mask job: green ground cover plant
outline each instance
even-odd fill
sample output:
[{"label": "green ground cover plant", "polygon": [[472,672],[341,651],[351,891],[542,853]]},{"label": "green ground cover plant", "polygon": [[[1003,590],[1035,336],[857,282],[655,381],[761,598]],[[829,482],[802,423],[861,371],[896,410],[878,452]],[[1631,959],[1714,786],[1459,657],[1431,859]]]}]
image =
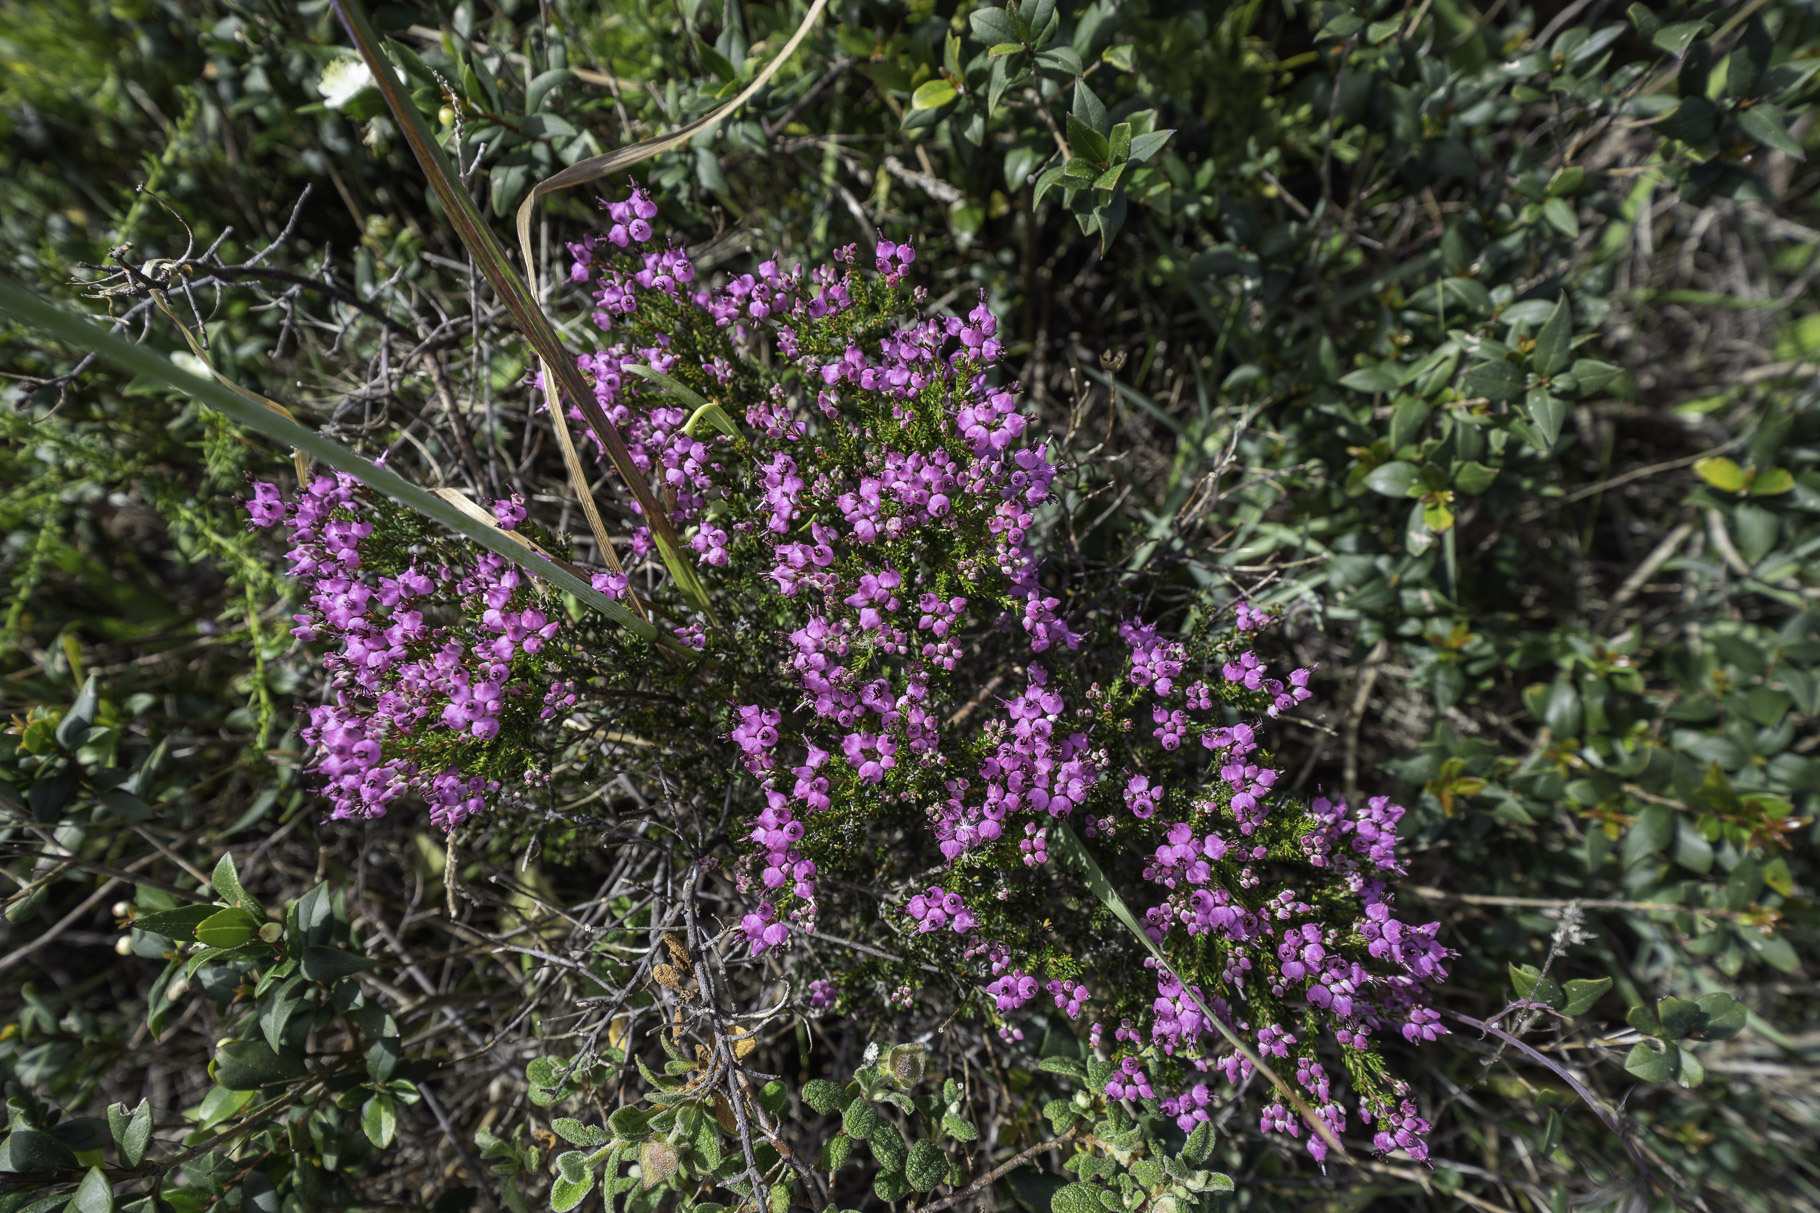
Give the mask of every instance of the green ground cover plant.
[{"label": "green ground cover plant", "polygon": [[1772,1209],[1820,1207],[1811,981],[1820,662],[1813,125],[1820,22],[1808,4],[884,3],[99,4],[56,0],[11,11],[0,35],[4,261],[0,805],[5,911],[0,1200],[8,1210],[418,1208],[1054,1210],[1211,1208]]}]

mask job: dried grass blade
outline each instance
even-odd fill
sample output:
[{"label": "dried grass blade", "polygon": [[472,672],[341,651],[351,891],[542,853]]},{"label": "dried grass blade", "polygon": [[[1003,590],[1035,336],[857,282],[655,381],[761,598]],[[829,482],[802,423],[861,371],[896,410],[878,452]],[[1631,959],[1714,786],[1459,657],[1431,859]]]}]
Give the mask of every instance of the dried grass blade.
[{"label": "dried grass blade", "polygon": [[[340,18],[455,231],[521,332],[525,334],[543,367],[543,382],[559,436],[565,435],[564,398],[578,406],[636,500],[667,568],[686,597],[713,618],[704,589],[681,551],[670,519],[632,460],[620,434],[607,417],[530,290],[510,264],[508,254],[479,213],[400,80],[359,0],[332,0]],[[579,459],[571,460],[572,443],[565,443],[565,460],[592,527],[598,523],[585,475],[579,475]],[[602,525],[594,533],[609,563],[618,565]]]},{"label": "dried grass blade", "polygon": [[[549,193],[590,182],[673,149],[716,126],[763,88],[800,45],[826,8],[829,0],[814,0],[800,24],[776,56],[757,74],[751,83],[727,103],[699,119],[665,135],[654,137],[580,162],[536,184],[517,210],[516,223],[522,261],[529,275],[535,263],[532,251],[531,224],[535,203]],[[697,603],[718,624],[703,592]],[[671,558],[655,525],[653,531],[668,564]],[[585,405],[583,411],[598,432],[602,423],[596,423]],[[565,440],[565,458],[569,453],[569,445],[559,429],[559,437]],[[680,558],[672,568],[673,575],[679,571]]]}]

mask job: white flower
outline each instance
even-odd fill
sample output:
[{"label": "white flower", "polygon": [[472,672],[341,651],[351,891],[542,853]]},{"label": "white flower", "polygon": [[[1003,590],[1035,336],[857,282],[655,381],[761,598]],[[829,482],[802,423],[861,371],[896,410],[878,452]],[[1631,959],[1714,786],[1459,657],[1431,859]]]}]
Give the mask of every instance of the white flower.
[{"label": "white flower", "polygon": [[338,110],[344,107],[361,92],[374,84],[374,79],[365,61],[352,57],[340,57],[325,67],[317,86],[324,97],[328,108]]}]

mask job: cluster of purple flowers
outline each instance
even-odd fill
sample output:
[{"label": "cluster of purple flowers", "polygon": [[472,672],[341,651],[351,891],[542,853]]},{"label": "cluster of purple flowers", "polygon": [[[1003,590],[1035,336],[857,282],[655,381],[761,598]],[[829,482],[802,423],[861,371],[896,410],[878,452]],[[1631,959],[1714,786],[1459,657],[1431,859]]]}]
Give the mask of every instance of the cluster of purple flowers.
[{"label": "cluster of purple flowers", "polygon": [[[392,573],[378,571],[362,549],[375,529],[355,480],[341,475],[317,477],[288,500],[273,483],[256,483],[247,507],[254,526],[284,526],[290,534],[289,575],[301,585],[305,607],[294,616],[293,636],[327,646],[322,663],[329,677],[330,699],[311,708],[301,735],[311,754],[307,770],[321,779],[332,819],[382,817],[395,799],[410,792],[427,802],[433,823],[450,830],[485,807],[500,781],[466,770],[449,755],[448,737],[475,750],[498,737],[506,721],[515,717],[552,718],[579,700],[572,683],[550,676],[539,656],[561,630],[518,569],[492,553],[480,553],[470,566],[410,561]],[[494,516],[509,531],[526,516],[522,501],[496,501]],[[445,613],[459,625],[430,622]]]},{"label": "cluster of purple flowers", "polygon": [[[1296,1018],[1304,1027],[1294,1032],[1279,1019],[1264,1022],[1252,1035],[1260,1056],[1294,1062],[1296,1080],[1319,1115],[1337,1134],[1347,1116],[1315,1051],[1323,1032],[1366,1086],[1376,1076],[1362,1058],[1377,1032],[1388,1028],[1414,1044],[1442,1035],[1438,1014],[1420,1002],[1426,988],[1446,978],[1446,950],[1435,940],[1439,924],[1412,925],[1395,917],[1389,883],[1400,874],[1395,827],[1405,811],[1381,796],[1358,808],[1322,795],[1306,806],[1277,795],[1280,772],[1263,759],[1257,723],[1200,723],[1191,719],[1213,705],[1200,683],[1186,693],[1186,730],[1197,732],[1216,763],[1213,780],[1176,799],[1146,776],[1131,775],[1124,798],[1135,819],[1164,837],[1149,853],[1142,876],[1163,889],[1163,899],[1146,911],[1149,935],[1169,952],[1170,940],[1210,939],[1217,961],[1190,993],[1177,974],[1158,969],[1150,1029],[1121,1025],[1121,1038],[1150,1046],[1195,1070],[1218,1069],[1235,1085],[1249,1076],[1250,1066],[1225,1048],[1202,1007],[1240,1034],[1253,1031],[1234,1007]],[[1306,699],[1307,670],[1295,670],[1284,684],[1268,678],[1264,663],[1249,649],[1229,653],[1220,670],[1232,693],[1268,718]],[[1396,1126],[1379,1137],[1420,1157],[1426,1124],[1405,1104],[1399,1083],[1361,1091],[1360,1115],[1380,1115]],[[1174,699],[1159,685],[1173,674],[1153,634],[1129,627],[1130,681],[1161,699],[1153,719]],[[1162,1104],[1186,1131],[1208,1116],[1209,1088],[1198,1082]],[[1285,1105],[1273,1104],[1262,1114],[1263,1129],[1301,1136],[1302,1124]],[[1350,899],[1350,916],[1334,914],[1336,895]],[[1324,1143],[1311,1133],[1306,1148],[1323,1158]],[[1173,814],[1157,815],[1157,804],[1182,806]]]},{"label": "cluster of purple flowers", "polygon": [[[765,789],[766,810],[748,832],[760,849],[756,883],[776,896],[746,929],[755,951],[777,946],[787,922],[814,929],[814,865],[794,845],[828,804],[830,781],[880,787],[910,755],[924,765],[941,762],[942,721],[930,701],[931,680],[953,671],[962,654],[955,633],[984,621],[1021,628],[1034,652],[1077,647],[1082,638],[1059,617],[1060,599],[1043,590],[1030,532],[1056,472],[1044,448],[1022,444],[1027,423],[1014,390],[989,385],[989,370],[1002,351],[997,322],[983,298],[965,315],[899,318],[869,342],[854,338],[853,313],[882,296],[853,269],[853,249],[811,273],[769,262],[716,288],[685,289],[697,280],[680,251],[642,248],[650,238],[627,224],[622,234],[575,244],[572,277],[594,292],[597,324],[616,344],[580,359],[603,408],[621,430],[635,463],[673,493],[675,518],[707,565],[721,565],[735,551],[762,568],[783,597],[800,605],[802,624],[789,633],[790,668],[811,723],[786,741],[778,735],[775,708],[743,704],[732,739]],[[1081,732],[1057,729],[1064,705],[1035,665],[1025,694],[1007,703],[996,749],[977,774],[947,779],[947,801],[931,813],[939,847],[949,859],[999,841],[1012,814],[1064,816],[1094,787],[1100,770]],[[731,338],[783,361],[814,394],[816,426],[789,417],[772,394],[744,410],[747,424],[770,440],[740,479],[726,451],[683,432],[683,415],[625,369],[629,362],[721,382],[727,358],[681,336],[691,327],[730,330]],[[961,573],[969,588],[960,594],[893,566],[884,547],[924,547],[956,533],[977,536],[991,556]],[[902,912],[920,930],[969,931],[976,916],[950,891],[906,904]],[[884,292],[897,286],[916,257],[912,245],[882,242],[874,258]],[[1048,862],[1041,831],[1028,829],[1021,841],[1027,863]],[[672,319],[660,326],[631,323],[646,307]],[[917,440],[916,422],[935,424],[942,441]],[[648,539],[634,535],[633,555],[648,551]],[[703,513],[710,502],[722,502],[711,523]],[[637,191],[620,208],[645,205]]]}]

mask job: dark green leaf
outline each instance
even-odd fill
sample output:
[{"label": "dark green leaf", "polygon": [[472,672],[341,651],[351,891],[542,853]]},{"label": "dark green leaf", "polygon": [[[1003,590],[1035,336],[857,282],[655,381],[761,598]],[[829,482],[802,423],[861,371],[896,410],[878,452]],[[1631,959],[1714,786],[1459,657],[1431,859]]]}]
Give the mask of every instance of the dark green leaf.
[{"label": "dark green leaf", "polygon": [[904,1166],[904,1176],[914,1190],[921,1192],[930,1192],[947,1177],[949,1168],[947,1159],[940,1149],[931,1141],[919,1139],[910,1150]]},{"label": "dark green leaf", "polygon": [[133,823],[147,821],[152,815],[152,808],[136,795],[121,788],[104,790],[100,795],[100,799],[108,811],[108,818],[112,820]]},{"label": "dark green leaf", "polygon": [[217,1083],[228,1090],[249,1091],[265,1086],[304,1077],[307,1073],[302,1056],[290,1050],[275,1051],[262,1041],[230,1041],[217,1051],[214,1062],[214,1076]]},{"label": "dark green leaf", "polygon": [[1705,1075],[1704,1067],[1695,1053],[1685,1047],[1678,1047],[1677,1056],[1679,1070],[1678,1078],[1681,1085],[1691,1088],[1699,1087],[1703,1082]]},{"label": "dark green leaf", "polygon": [[1389,434],[1391,450],[1399,450],[1414,439],[1428,419],[1430,411],[1427,405],[1420,400],[1410,397],[1403,397],[1393,408]]},{"label": "dark green leaf", "polygon": [[1339,381],[1341,385],[1356,391],[1376,394],[1392,391],[1402,383],[1403,368],[1394,362],[1386,362],[1358,369],[1341,377]]},{"label": "dark green leaf", "polygon": [[1786,119],[1776,106],[1765,100],[1738,114],[1738,126],[1746,135],[1764,147],[1786,154],[1797,159],[1805,159],[1804,149],[1788,132]]},{"label": "dark green leaf", "polygon": [[1774,41],[1760,15],[1753,17],[1746,27],[1745,33],[1728,56],[1725,77],[1725,94],[1731,98],[1751,98],[1759,95],[1774,53]]},{"label": "dark green leaf", "polygon": [[222,901],[246,911],[263,923],[265,917],[263,909],[241,886],[231,854],[223,854],[212,873],[211,883]]},{"label": "dark green leaf", "polygon": [[1702,996],[1696,1003],[1706,1020],[1701,1030],[1703,1039],[1712,1040],[1723,1040],[1732,1038],[1742,1032],[1747,1022],[1747,1011],[1744,1005],[1731,995],[1724,992],[1716,992]]},{"label": "dark green leaf", "polygon": [[1561,986],[1553,978],[1544,976],[1533,966],[1510,964],[1508,970],[1514,990],[1519,998],[1540,1002],[1558,1010],[1565,1000]]},{"label": "dark green leaf", "polygon": [[901,1172],[886,1170],[881,1172],[874,1178],[873,1191],[881,1201],[890,1202],[901,1200],[910,1193],[911,1187]]},{"label": "dark green leaf", "polygon": [[1631,866],[1663,851],[1672,843],[1675,833],[1675,821],[1673,811],[1666,805],[1651,804],[1644,807],[1626,834],[1624,856],[1626,867]]},{"label": "dark green leaf", "polygon": [[1567,412],[1566,404],[1559,398],[1541,388],[1532,388],[1527,391],[1525,398],[1525,407],[1545,445],[1551,447],[1558,440]]},{"label": "dark green leaf", "polygon": [[526,88],[525,111],[527,115],[536,113],[542,108],[544,100],[556,89],[565,85],[575,78],[567,68],[554,68],[540,73],[530,81]]},{"label": "dark green leaf", "polygon": [[1114,125],[1107,139],[1110,159],[1116,166],[1129,158],[1133,139],[1131,123],[1127,122],[1119,122]]},{"label": "dark green leaf", "polygon": [[1572,203],[1566,199],[1552,196],[1543,202],[1542,215],[1549,225],[1569,239],[1577,239],[1580,233],[1580,228],[1576,210]]},{"label": "dark green leaf", "polygon": [[1713,137],[1717,127],[1718,115],[1712,103],[1703,96],[1693,95],[1682,99],[1675,109],[1655,123],[1655,129],[1661,136],[1692,144],[1700,144]]},{"label": "dark green leaf", "polygon": [[1550,378],[1569,364],[1573,331],[1571,313],[1566,296],[1562,295],[1538,334],[1531,358],[1531,368],[1539,375]]},{"label": "dark green leaf", "polygon": [[133,928],[165,937],[179,943],[194,942],[195,930],[200,924],[216,915],[220,908],[213,905],[194,905],[142,915],[133,920]]},{"label": "dark green leaf", "polygon": [[1107,1213],[1099,1200],[1100,1189],[1085,1183],[1070,1183],[1055,1192],[1051,1205],[1051,1213]]},{"label": "dark green leaf", "polygon": [[824,1143],[821,1154],[821,1168],[831,1173],[836,1171],[846,1162],[852,1151],[855,1139],[842,1133],[832,1136]]},{"label": "dark green leaf", "polygon": [[1069,114],[1066,119],[1067,139],[1073,156],[1083,159],[1094,166],[1093,172],[1097,175],[1099,164],[1109,159],[1109,145],[1105,136],[1098,132],[1087,122],[1075,114]]},{"label": "dark green leaf", "polygon": [[1014,43],[1023,41],[1003,9],[986,7],[977,9],[968,16],[973,39],[989,45],[1010,42]]},{"label": "dark green leaf", "polygon": [[1211,1120],[1202,1120],[1188,1136],[1182,1151],[1182,1158],[1191,1165],[1198,1167],[1210,1158],[1215,1142],[1215,1134]]},{"label": "dark green leaf", "polygon": [[98,705],[98,677],[91,673],[85,680],[76,697],[57,726],[55,734],[56,741],[66,749],[75,750],[86,740],[89,728],[93,725]]},{"label": "dark green leaf", "polygon": [[1463,495],[1474,496],[1484,493],[1493,483],[1501,471],[1476,461],[1467,461],[1460,466],[1454,477],[1454,488]]},{"label": "dark green leaf", "polygon": [[1074,87],[1070,116],[1080,120],[1102,137],[1110,133],[1109,117],[1103,104],[1084,81],[1077,81]]},{"label": "dark green leaf", "polygon": [[312,981],[329,982],[375,967],[378,962],[370,958],[356,955],[341,949],[324,946],[311,946],[304,950],[301,967],[304,976]]},{"label": "dark green leaf", "polygon": [[363,1107],[361,1120],[363,1132],[376,1149],[387,1149],[395,1138],[397,1125],[396,1105],[392,1095],[385,1093],[378,1093],[369,1098]]},{"label": "dark green leaf", "polygon": [[72,1170],[79,1166],[76,1156],[68,1147],[49,1134],[31,1128],[18,1128],[7,1137],[4,1150],[5,1171],[24,1172]]},{"label": "dark green leaf", "polygon": [[1678,1052],[1674,1046],[1661,1046],[1645,1040],[1635,1045],[1627,1056],[1625,1067],[1626,1071],[1647,1082],[1665,1083],[1673,1080],[1678,1072]]},{"label": "dark green leaf", "polygon": [[1350,36],[1364,28],[1366,21],[1364,17],[1351,13],[1340,13],[1325,23],[1316,34],[1316,40],[1342,39]]},{"label": "dark green leaf", "polygon": [[843,1127],[850,1136],[864,1141],[884,1123],[868,1099],[856,1098],[848,1105],[843,1116]]},{"label": "dark green leaf", "polygon": [[1648,37],[1654,47],[1669,54],[1678,56],[1684,53],[1693,40],[1711,28],[1705,21],[1693,21],[1661,26]]},{"label": "dark green leaf", "polygon": [[79,1184],[69,1207],[71,1213],[113,1213],[115,1205],[111,1185],[100,1167],[90,1167]]},{"label": "dark green leaf", "polygon": [[1419,470],[1412,464],[1400,461],[1393,461],[1379,466],[1366,475],[1365,484],[1375,492],[1388,497],[1407,497],[1419,480]]},{"label": "dark green leaf", "polygon": [[282,1046],[282,1039],[290,1019],[301,1005],[306,982],[299,976],[292,976],[259,1000],[258,1023],[269,1046],[276,1051]]},{"label": "dark green leaf", "polygon": [[1595,979],[1576,979],[1565,982],[1565,1003],[1560,1009],[1569,1016],[1577,1016],[1585,1013],[1611,988],[1613,981],[1610,977]]},{"label": "dark green leaf", "polygon": [[110,1140],[109,1123],[104,1117],[76,1116],[61,1119],[51,1131],[53,1136],[77,1153],[102,1150],[108,1145]]},{"label": "dark green leaf", "polygon": [[119,1157],[126,1167],[137,1167],[143,1159],[150,1137],[153,1122],[149,1100],[143,1100],[130,1115],[123,1104],[110,1105],[107,1112],[108,1125]]},{"label": "dark green leaf", "polygon": [[1025,12],[1031,34],[1028,40],[1037,45],[1045,44],[1053,35],[1060,16],[1056,13],[1056,0],[1023,0],[1020,6]]},{"label": "dark green leaf", "polygon": [[1662,1026],[1663,1035],[1670,1039],[1678,1039],[1699,1030],[1705,1022],[1705,1013],[1695,1002],[1670,996],[1659,1001],[1657,1008],[1657,1017]]},{"label": "dark green leaf", "polygon": [[211,948],[231,949],[249,942],[258,936],[261,922],[246,911],[237,907],[230,907],[212,915],[198,924],[195,929],[196,940]]},{"label": "dark green leaf", "polygon": [[241,1213],[280,1213],[282,1202],[280,1194],[264,1171],[256,1169],[246,1173],[241,1182]]},{"label": "dark green leaf", "polygon": [[866,1140],[873,1155],[884,1171],[901,1171],[907,1158],[907,1149],[901,1133],[893,1123],[880,1117],[872,1127]]},{"label": "dark green leaf", "polygon": [[1799,957],[1789,940],[1781,934],[1767,937],[1757,936],[1750,937],[1750,943],[1764,963],[1784,973],[1792,973],[1800,966]]},{"label": "dark green leaf", "polygon": [[801,1091],[802,1100],[816,1111],[825,1114],[841,1109],[845,1106],[844,1092],[841,1086],[827,1080],[815,1079],[805,1084]]},{"label": "dark green leaf", "polygon": [[1004,163],[1004,176],[1006,187],[1013,191],[1021,189],[1043,159],[1043,152],[1026,144],[1012,146],[1006,153]]},{"label": "dark green leaf", "polygon": [[1135,135],[1132,139],[1129,157],[1130,161],[1140,163],[1147,161],[1166,144],[1175,132],[1172,128],[1153,132]]},{"label": "dark green leaf", "polygon": [[1579,735],[1583,719],[1579,694],[1571,681],[1564,677],[1559,677],[1550,685],[1545,704],[1543,720],[1555,738],[1571,738]]},{"label": "dark green leaf", "polygon": [[1498,359],[1473,365],[1463,377],[1463,389],[1471,396],[1482,397],[1495,402],[1507,402],[1523,398],[1526,378],[1522,370],[1508,361]]},{"label": "dark green leaf", "polygon": [[1108,251],[1112,241],[1124,224],[1127,208],[1127,196],[1123,188],[1114,192],[1109,202],[1095,208],[1093,213],[1100,236],[1100,246],[1102,254]]},{"label": "dark green leaf", "polygon": [[1776,545],[1780,530],[1780,518],[1775,512],[1750,504],[1740,503],[1731,509],[1732,528],[1739,550],[1749,564],[1755,565],[1762,561]]},{"label": "dark green leaf", "polygon": [[[555,141],[564,141],[572,139],[579,133],[576,127],[566,119],[556,114],[544,113],[529,116],[520,123],[520,132],[527,137]],[[527,154],[527,164],[533,168],[548,167],[548,160],[534,151]]]},{"label": "dark green leaf", "polygon": [[1619,368],[1603,361],[1582,358],[1573,360],[1571,373],[1577,384],[1578,396],[1583,399],[1598,396],[1620,373]]}]

